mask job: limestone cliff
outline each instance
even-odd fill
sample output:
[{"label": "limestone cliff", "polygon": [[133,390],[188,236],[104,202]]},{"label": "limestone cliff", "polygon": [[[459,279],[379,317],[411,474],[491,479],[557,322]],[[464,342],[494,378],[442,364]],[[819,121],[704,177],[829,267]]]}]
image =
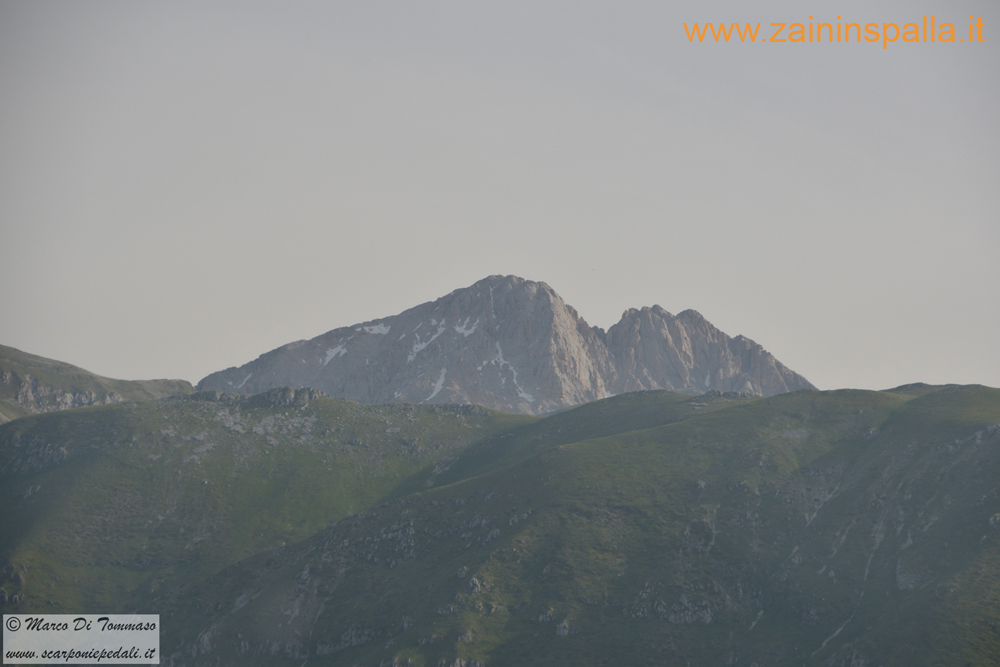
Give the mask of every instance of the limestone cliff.
[{"label": "limestone cliff", "polygon": [[211,374],[198,384],[198,389],[255,393],[282,386],[313,387],[334,396],[370,403],[469,403],[510,412],[540,414],[629,391],[660,388],[697,395],[710,390],[747,392],[766,396],[813,387],[808,381],[783,366],[761,346],[742,336],[730,338],[692,310],[673,316],[658,306],[628,311],[607,333],[588,324],[546,284],[509,276],[493,276],[397,315],[333,330],[314,339],[287,344],[244,365]]}]

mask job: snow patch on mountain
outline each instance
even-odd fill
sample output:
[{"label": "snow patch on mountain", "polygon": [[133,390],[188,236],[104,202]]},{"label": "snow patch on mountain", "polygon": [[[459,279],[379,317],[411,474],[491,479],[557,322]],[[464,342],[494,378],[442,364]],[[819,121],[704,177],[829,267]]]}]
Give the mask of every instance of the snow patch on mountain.
[{"label": "snow patch on mountain", "polygon": [[[524,391],[517,379],[518,373],[511,363],[504,359],[503,353],[499,340],[496,344],[497,355],[493,362],[499,365],[501,369],[505,366],[510,369],[512,376],[512,382],[515,387],[519,397],[531,403],[534,401],[534,396]],[[502,383],[505,383],[505,377],[501,377]]]},{"label": "snow patch on mountain", "polygon": [[[436,332],[426,341],[421,341],[419,337],[415,334],[416,341],[413,346],[409,355],[407,361],[411,362],[415,359],[417,354],[424,349],[441,335],[447,328],[443,320],[442,321]],[[432,323],[437,323],[433,319]]]},{"label": "snow patch on mountain", "polygon": [[454,329],[457,333],[461,334],[465,337],[467,337],[474,333],[479,324],[480,320],[477,318],[475,322],[471,328],[472,329],[468,328],[468,323],[471,317],[467,317],[463,323],[459,325],[455,325]]},{"label": "snow patch on mountain", "polygon": [[438,379],[432,392],[423,402],[429,401],[439,394],[443,387],[447,370],[446,368],[442,368]]},{"label": "snow patch on mountain", "polygon": [[324,368],[333,358],[338,356],[342,356],[347,353],[346,347],[343,343],[334,348],[331,348],[326,351],[326,357],[323,363]]}]

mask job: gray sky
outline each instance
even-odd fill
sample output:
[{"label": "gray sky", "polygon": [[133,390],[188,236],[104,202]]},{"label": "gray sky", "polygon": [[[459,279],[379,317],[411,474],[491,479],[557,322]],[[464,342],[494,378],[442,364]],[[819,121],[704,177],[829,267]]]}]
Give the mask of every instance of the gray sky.
[{"label": "gray sky", "polygon": [[[658,303],[673,313],[694,307],[725,332],[750,336],[821,388],[885,388],[908,382],[1000,384],[1000,6],[995,2],[753,2],[232,2],[0,2],[0,342],[120,378],[181,377],[192,381],[291,341],[402,310],[497,272],[546,281],[591,323],[608,328],[626,308]],[[681,22],[763,22],[808,22],[809,10],[817,19],[905,23],[932,14],[966,36],[969,15],[983,16],[985,44],[689,44]]]}]

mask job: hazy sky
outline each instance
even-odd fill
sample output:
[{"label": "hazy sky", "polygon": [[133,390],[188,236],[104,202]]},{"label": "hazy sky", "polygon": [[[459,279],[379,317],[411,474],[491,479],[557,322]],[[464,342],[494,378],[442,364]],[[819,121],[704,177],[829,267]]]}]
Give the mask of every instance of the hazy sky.
[{"label": "hazy sky", "polygon": [[[590,323],[608,328],[626,308],[657,303],[673,313],[694,307],[725,332],[751,337],[821,388],[885,388],[913,381],[1000,384],[1000,3],[984,2],[491,2],[0,2],[0,343],[121,378],[179,377],[195,382],[210,372],[246,362],[279,345],[406,309],[498,272],[547,282]],[[762,22],[806,22],[817,19],[905,23],[929,15],[958,24],[957,37],[967,36],[968,15],[983,16],[985,44],[689,44],[681,22]]]}]

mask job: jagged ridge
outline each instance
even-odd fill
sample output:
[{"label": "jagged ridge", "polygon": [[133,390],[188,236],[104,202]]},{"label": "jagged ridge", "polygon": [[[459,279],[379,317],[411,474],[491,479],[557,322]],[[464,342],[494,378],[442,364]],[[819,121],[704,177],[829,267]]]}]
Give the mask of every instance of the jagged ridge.
[{"label": "jagged ridge", "polygon": [[815,387],[801,376],[788,369],[757,343],[743,336],[729,337],[692,309],[675,316],[658,306],[627,310],[607,332],[591,326],[548,285],[512,276],[492,276],[396,315],[333,330],[314,339],[287,344],[247,364],[211,374],[198,383],[198,389],[255,393],[281,386],[314,387],[334,396],[370,403],[469,403],[510,412],[541,414],[629,391],[658,388],[697,395],[710,390],[743,392],[766,396]]}]

